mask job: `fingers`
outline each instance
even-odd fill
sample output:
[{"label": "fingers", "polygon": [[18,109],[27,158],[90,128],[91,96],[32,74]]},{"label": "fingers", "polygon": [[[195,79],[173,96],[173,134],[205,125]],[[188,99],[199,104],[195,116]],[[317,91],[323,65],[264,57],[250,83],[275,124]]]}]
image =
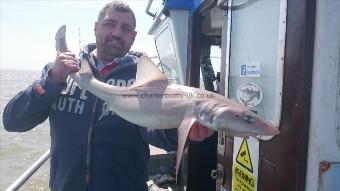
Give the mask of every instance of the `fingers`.
[{"label": "fingers", "polygon": [[198,139],[203,140],[206,138],[207,133],[206,128],[205,128],[199,124],[198,125],[197,129],[196,127],[197,131]]},{"label": "fingers", "polygon": [[193,141],[199,141],[197,140],[199,136],[198,127],[196,123],[195,125],[193,125],[189,133],[189,139]]},{"label": "fingers", "polygon": [[55,62],[55,63],[49,74],[50,79],[56,83],[59,83],[65,81],[70,73],[79,71],[80,68],[79,68],[77,60],[72,52],[67,52],[59,53],[58,51],[57,56]]},{"label": "fingers", "polygon": [[200,124],[198,124],[198,128],[196,129],[198,129],[198,133],[199,137],[202,137],[207,138],[213,135],[214,131],[214,130],[211,129],[204,126]]},{"label": "fingers", "polygon": [[57,54],[56,65],[62,65],[62,67],[65,67],[66,71],[70,72],[74,72],[79,70],[78,62],[76,58],[75,59],[75,54],[74,54],[71,52],[65,52],[63,53],[59,53]]},{"label": "fingers", "polygon": [[70,61],[68,60],[63,60],[63,62],[62,60],[63,64],[67,70],[65,70],[69,72],[68,73],[72,72],[76,72],[80,69],[78,65],[78,62],[75,60]]},{"label": "fingers", "polygon": [[67,51],[69,52],[57,52],[57,55],[60,56],[69,56],[75,58],[75,54],[71,52]]},{"label": "fingers", "polygon": [[63,53],[57,53],[57,57],[56,62],[59,63],[65,61],[71,61],[71,60],[76,62],[75,56],[76,55],[71,52],[65,52]]},{"label": "fingers", "polygon": [[195,124],[191,129],[189,135],[189,139],[193,141],[202,141],[207,138],[213,135],[214,131],[204,126],[199,124]]},{"label": "fingers", "polygon": [[206,128],[207,134],[206,133],[207,136],[205,137],[209,137],[213,135],[215,131],[209,128]]}]

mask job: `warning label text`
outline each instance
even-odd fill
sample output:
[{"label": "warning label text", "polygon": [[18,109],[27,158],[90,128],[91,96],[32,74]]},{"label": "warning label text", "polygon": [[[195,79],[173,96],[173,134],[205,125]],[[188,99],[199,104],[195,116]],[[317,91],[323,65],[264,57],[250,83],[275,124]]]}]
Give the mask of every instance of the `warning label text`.
[{"label": "warning label text", "polygon": [[232,190],[235,191],[256,191],[256,187],[255,183],[257,182],[256,179],[256,177],[250,173],[238,164],[234,162],[233,167],[233,181]]}]

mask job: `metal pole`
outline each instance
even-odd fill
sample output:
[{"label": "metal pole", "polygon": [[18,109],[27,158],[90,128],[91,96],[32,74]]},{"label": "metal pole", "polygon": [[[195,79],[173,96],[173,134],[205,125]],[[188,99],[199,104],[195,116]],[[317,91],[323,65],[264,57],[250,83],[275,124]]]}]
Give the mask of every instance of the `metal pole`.
[{"label": "metal pole", "polygon": [[35,173],[50,157],[50,149],[48,149],[39,159],[35,161],[33,165],[32,165],[18,178],[5,190],[7,191],[16,191]]},{"label": "metal pole", "polygon": [[149,0],[149,1],[146,8],[145,13],[153,17],[154,19],[155,16],[156,15],[150,12],[150,8],[152,4],[153,0]]}]

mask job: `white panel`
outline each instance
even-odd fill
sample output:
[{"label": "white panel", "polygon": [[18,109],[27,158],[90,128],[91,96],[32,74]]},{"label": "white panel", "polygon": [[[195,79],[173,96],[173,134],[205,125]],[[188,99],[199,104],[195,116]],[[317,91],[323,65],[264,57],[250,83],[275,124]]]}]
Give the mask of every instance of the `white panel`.
[{"label": "white panel", "polygon": [[339,112],[340,76],[340,14],[339,10],[340,6],[340,1],[332,0],[317,0],[315,40],[314,51],[313,79],[312,92],[309,142],[308,161],[306,187],[306,191],[317,191],[320,180],[318,166],[321,161],[340,162],[340,147],[337,142],[339,133],[337,127],[339,124],[340,113]]},{"label": "white panel", "polygon": [[[274,123],[278,128],[280,120],[282,93],[283,68],[285,37],[286,17],[286,0],[278,1],[258,0],[232,11],[231,18],[230,56],[229,89],[229,97],[249,107],[265,119]],[[268,139],[271,137],[260,137],[263,139]]]}]

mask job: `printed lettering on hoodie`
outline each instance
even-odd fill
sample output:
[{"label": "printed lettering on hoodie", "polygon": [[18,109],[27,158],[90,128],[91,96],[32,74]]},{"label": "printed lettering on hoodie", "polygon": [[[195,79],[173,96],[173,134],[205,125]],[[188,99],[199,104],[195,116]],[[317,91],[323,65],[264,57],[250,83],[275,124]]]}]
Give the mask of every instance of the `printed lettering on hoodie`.
[{"label": "printed lettering on hoodie", "polygon": [[[106,83],[110,85],[124,87],[132,85],[135,81],[135,79],[131,79],[127,81],[120,79],[114,80],[116,79],[109,79]],[[116,114],[112,111],[110,111],[110,109],[107,103],[105,102],[102,107],[101,112],[101,114],[99,116],[99,120],[100,120],[109,115],[114,115]]]},{"label": "printed lettering on hoodie", "polygon": [[[68,77],[67,82],[67,86],[61,93],[61,95],[52,106],[52,109],[58,111],[71,113],[75,114],[82,115],[84,111],[85,101],[86,101],[88,97],[87,98],[88,93],[86,89],[82,89],[72,78]],[[132,85],[134,83],[135,79],[131,79],[127,81],[122,79],[109,79],[106,83],[111,85],[123,87]],[[115,115],[114,112],[110,111],[108,106],[107,103],[103,103],[99,119],[100,120],[104,117],[110,115]]]}]

